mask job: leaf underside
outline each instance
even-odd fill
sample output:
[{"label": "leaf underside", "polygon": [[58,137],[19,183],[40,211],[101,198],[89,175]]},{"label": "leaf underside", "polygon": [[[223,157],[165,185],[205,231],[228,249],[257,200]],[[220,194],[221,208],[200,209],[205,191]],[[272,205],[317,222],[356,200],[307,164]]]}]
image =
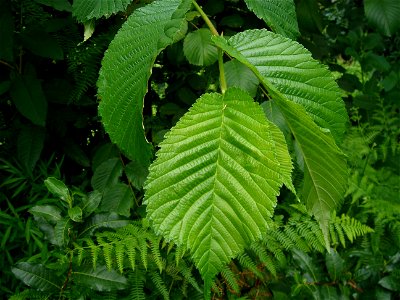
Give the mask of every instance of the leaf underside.
[{"label": "leaf underside", "polygon": [[295,7],[293,0],[245,0],[248,8],[252,11],[260,18],[264,20],[269,27],[275,32],[284,36],[292,39],[296,39],[300,35],[298,27],[296,14]]},{"label": "leaf underside", "polygon": [[[328,225],[331,211],[337,208],[341,203],[347,183],[347,169],[345,157],[336,145],[334,138],[340,139],[343,133],[347,117],[342,100],[338,96],[336,84],[327,70],[313,60],[308,52],[297,43],[270,32],[257,30],[237,34],[226,42],[223,38],[213,40],[230,55],[251,68],[261,81],[279,108],[299,148],[304,161],[304,183],[300,198],[305,202],[309,211],[313,213],[323,230],[327,248],[328,246]],[[314,121],[321,126],[330,129],[330,132],[316,125]]]},{"label": "leaf underside", "polygon": [[103,59],[98,82],[100,100],[99,111],[105,128],[113,142],[117,144],[129,158],[140,161],[146,166],[150,163],[151,151],[144,132],[142,111],[143,107],[143,98],[147,91],[147,82],[151,73],[151,68],[156,57],[163,48],[173,42],[185,22],[184,17],[185,12],[190,8],[190,1],[170,0],[156,1],[151,4],[136,10],[124,24],[110,45]]},{"label": "leaf underside", "polygon": [[271,125],[266,119],[260,106],[245,92],[236,88],[230,88],[224,95],[216,94],[204,94],[168,134],[161,144],[157,159],[150,168],[150,173],[145,186],[146,191],[145,198],[148,216],[152,220],[155,231],[178,244],[183,244],[190,249],[194,260],[207,285],[229,260],[237,255],[251,242],[261,237],[267,226],[276,202],[276,197],[282,184],[280,165],[274,154],[275,150],[270,131]]}]

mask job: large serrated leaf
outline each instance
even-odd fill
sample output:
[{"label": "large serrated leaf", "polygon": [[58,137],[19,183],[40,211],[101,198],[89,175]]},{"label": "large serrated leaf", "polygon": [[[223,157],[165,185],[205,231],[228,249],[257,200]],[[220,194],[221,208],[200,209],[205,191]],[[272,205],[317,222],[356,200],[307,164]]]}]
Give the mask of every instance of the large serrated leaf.
[{"label": "large serrated leaf", "polygon": [[105,266],[98,266],[95,270],[91,267],[83,267],[78,271],[73,272],[72,276],[77,284],[86,286],[98,291],[103,291],[120,290],[124,289],[128,287],[126,278],[113,270],[109,271]]},{"label": "large serrated leaf", "polygon": [[98,92],[101,99],[99,110],[104,125],[111,138],[129,158],[139,161],[145,166],[149,166],[151,155],[150,147],[145,137],[142,112],[143,106],[143,98],[147,90],[147,82],[150,76],[152,66],[156,57],[161,50],[178,38],[180,30],[186,22],[184,16],[192,3],[188,0],[165,0],[154,2],[135,11],[124,24],[110,45],[103,59],[98,84],[99,88]]},{"label": "large serrated leaf", "polygon": [[255,72],[260,74],[269,92],[276,89],[286,98],[304,106],[307,112],[318,125],[331,131],[336,141],[340,141],[343,136],[348,118],[343,101],[340,97],[340,90],[327,68],[311,57],[311,53],[298,43],[289,39],[265,30],[249,30],[232,36],[227,43],[222,37],[212,37],[217,45],[245,64]]},{"label": "large serrated leaf", "polygon": [[27,262],[21,262],[15,265],[17,266],[11,268],[11,270],[17,278],[23,281],[27,285],[38,290],[42,291],[61,290],[61,283],[55,272],[45,268],[43,265],[37,264],[31,264]]},{"label": "large serrated leaf", "polygon": [[204,94],[168,134],[161,144],[157,159],[150,168],[150,173],[145,186],[146,191],[145,198],[148,216],[153,221],[153,228],[168,239],[191,249],[192,256],[202,276],[206,282],[206,289],[211,280],[230,259],[238,255],[248,244],[262,236],[272,215],[278,193],[282,183],[280,166],[274,155],[274,145],[270,131],[271,125],[266,119],[260,106],[245,92],[236,88],[230,88],[224,95],[216,94]]},{"label": "large serrated leaf", "polygon": [[73,16],[77,18],[82,23],[91,19],[95,18],[97,19],[103,17],[103,16],[108,17],[120,11],[124,11],[128,5],[133,1],[131,0],[74,0],[72,8]]},{"label": "large serrated leaf", "polygon": [[294,0],[245,0],[247,7],[251,10],[260,18],[264,20],[269,27],[277,33],[292,39],[296,39],[300,35],[298,27],[296,14]]},{"label": "large serrated leaf", "polygon": [[377,26],[378,29],[386,35],[390,36],[400,29],[400,1],[396,0],[364,0],[364,6],[365,14],[368,20],[373,26]]},{"label": "large serrated leaf", "polygon": [[[342,101],[335,92],[337,87],[328,71],[312,59],[308,52],[297,43],[265,31],[255,30],[238,34],[229,40],[229,45],[222,37],[214,41],[232,56],[248,66],[256,74],[279,108],[295,140],[304,161],[304,184],[301,197],[319,222],[324,234],[327,249],[329,247],[328,232],[330,213],[339,206],[344,195],[347,182],[347,169],[345,157],[335,144],[334,135],[339,139],[342,135],[347,117]],[[323,124],[331,130],[330,132],[317,126],[314,121]],[[277,69],[279,58],[288,62]],[[289,61],[289,57],[296,61],[295,66]],[[273,55],[281,50],[282,55]],[[315,77],[310,78],[313,73]]]}]

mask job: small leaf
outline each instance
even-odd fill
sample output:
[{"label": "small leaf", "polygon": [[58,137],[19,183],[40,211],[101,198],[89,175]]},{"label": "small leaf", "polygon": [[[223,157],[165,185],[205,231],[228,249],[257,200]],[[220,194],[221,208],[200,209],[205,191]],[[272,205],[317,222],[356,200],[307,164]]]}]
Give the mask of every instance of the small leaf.
[{"label": "small leaf", "polygon": [[210,30],[206,28],[202,28],[190,33],[185,37],[183,47],[184,54],[188,60],[191,64],[201,66],[205,66],[210,65],[214,63],[218,60],[218,50],[212,42],[211,39],[212,34]]},{"label": "small leaf", "polygon": [[396,32],[400,27],[400,2],[397,0],[364,0],[364,6],[365,14],[367,18],[371,25],[375,26],[382,32],[386,35],[390,36]]},{"label": "small leaf", "polygon": [[91,182],[93,189],[103,192],[107,188],[116,184],[122,174],[123,168],[122,161],[118,158],[111,158],[104,162],[96,169],[92,178]]},{"label": "small leaf", "polygon": [[62,248],[66,246],[69,242],[70,238],[69,236],[69,232],[72,227],[72,224],[71,219],[67,218],[60,219],[62,220],[57,221],[56,225],[54,229],[54,241],[56,245]]},{"label": "small leaf", "polygon": [[48,177],[44,182],[47,188],[51,193],[60,198],[68,203],[70,198],[69,191],[66,185],[61,181],[53,177]]},{"label": "small leaf", "polygon": [[18,110],[21,114],[31,121],[36,125],[41,126],[45,126],[46,121],[47,109],[47,102],[41,86],[40,82],[37,78],[35,72],[32,68],[28,68],[26,72],[22,76],[18,75],[13,79],[10,92],[12,99]]},{"label": "small leaf", "polygon": [[106,189],[105,189],[103,197],[101,203],[100,207],[100,211],[105,212],[115,212],[121,215],[128,217],[130,216],[130,209],[132,208],[134,199],[134,195],[132,191],[128,185],[121,183],[112,186]]},{"label": "small leaf", "polygon": [[82,220],[82,209],[80,207],[76,206],[69,209],[68,210],[68,215],[71,219],[72,221],[77,222],[81,222]]},{"label": "small leaf", "polygon": [[93,34],[95,30],[95,24],[94,20],[89,20],[84,23],[84,42],[88,40]]},{"label": "small leaf", "polygon": [[11,268],[11,270],[16,277],[22,281],[27,285],[38,290],[43,291],[56,291],[61,289],[61,283],[56,273],[46,268],[40,264],[31,264],[27,262],[21,262],[15,265],[17,266]]},{"label": "small leaf", "polygon": [[300,35],[298,27],[296,14],[294,0],[245,0],[248,8],[253,11],[260,18],[264,20],[269,27],[277,33],[295,40],[299,36]]},{"label": "small leaf", "polygon": [[120,290],[125,289],[128,287],[126,278],[113,270],[109,271],[105,266],[98,266],[95,270],[88,266],[86,267],[81,267],[79,271],[72,272],[72,276],[74,279],[74,283],[85,286],[97,291],[105,291]]},{"label": "small leaf", "polygon": [[386,276],[379,280],[379,285],[391,291],[400,292],[400,282],[399,280],[400,278],[393,275],[388,275],[390,276]]},{"label": "small leaf", "polygon": [[236,60],[232,60],[224,63],[224,69],[227,85],[229,87],[235,86],[240,88],[248,92],[250,96],[255,97],[258,88],[259,82],[258,78],[254,74],[248,67]]},{"label": "small leaf", "polygon": [[36,217],[41,217],[45,219],[45,220],[49,222],[54,223],[60,220],[61,220],[61,211],[58,207],[50,205],[38,205],[29,209],[29,212],[35,216]]}]

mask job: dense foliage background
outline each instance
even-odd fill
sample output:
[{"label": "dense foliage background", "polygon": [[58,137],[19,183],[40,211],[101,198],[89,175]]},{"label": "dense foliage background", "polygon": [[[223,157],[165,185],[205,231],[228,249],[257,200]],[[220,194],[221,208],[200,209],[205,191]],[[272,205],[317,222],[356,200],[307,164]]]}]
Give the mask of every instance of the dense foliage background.
[{"label": "dense foliage background", "polygon": [[[33,0],[0,0],[0,229],[1,267],[0,297],[16,299],[53,298],[71,299],[152,298],[178,299],[186,297],[202,298],[202,281],[185,251],[161,240],[149,229],[142,200],[147,168],[136,161],[130,161],[111,143],[99,120],[96,82],[104,52],[122,24],[133,11],[151,1],[128,1],[122,12],[95,20],[82,13],[81,2]],[[400,297],[400,116],[400,5],[394,0],[337,1],[297,0],[296,9],[301,35],[298,40],[333,72],[342,91],[350,119],[342,148],[348,158],[350,173],[344,206],[331,218],[332,253],[326,253],[318,226],[288,190],[282,191],[274,220],[276,225],[270,239],[253,245],[221,273],[213,286],[214,299],[314,298],[321,299],[393,299]],[[144,109],[146,136],[156,150],[164,135],[204,91],[218,90],[218,65],[211,59],[208,67],[190,65],[184,53],[185,47],[181,41],[169,47],[158,57],[149,82]],[[242,30],[265,27],[264,23],[253,15],[242,1],[230,0],[198,1],[221,32],[228,36]],[[197,13],[192,12],[188,17],[190,31],[205,25]],[[253,80],[246,83],[260,103],[263,96]],[[296,180],[302,181],[300,172],[294,173]]]}]

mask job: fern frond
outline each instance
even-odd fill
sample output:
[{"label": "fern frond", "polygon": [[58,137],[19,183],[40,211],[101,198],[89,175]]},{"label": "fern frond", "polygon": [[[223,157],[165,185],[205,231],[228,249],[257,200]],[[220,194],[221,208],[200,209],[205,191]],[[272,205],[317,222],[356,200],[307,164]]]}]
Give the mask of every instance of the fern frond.
[{"label": "fern frond", "polygon": [[160,245],[161,237],[159,237],[155,239],[151,238],[150,243],[150,247],[152,254],[153,259],[158,267],[161,274],[163,267],[163,265],[160,252]]},{"label": "fern frond", "polygon": [[265,266],[271,274],[275,277],[276,277],[277,273],[276,268],[271,256],[268,254],[264,248],[263,246],[258,243],[252,243],[252,245],[250,247],[251,250],[256,254],[258,258]]},{"label": "fern frond", "polygon": [[180,273],[181,274],[182,274],[184,279],[188,282],[200,293],[202,293],[203,292],[201,288],[199,286],[197,282],[192,273],[192,268],[193,267],[189,268],[184,260],[181,260],[179,265]]},{"label": "fern frond", "polygon": [[238,260],[243,269],[247,269],[254,273],[255,275],[261,279],[262,277],[263,279],[263,273],[259,270],[257,265],[255,261],[247,254],[245,253],[243,253],[238,256]]},{"label": "fern frond", "polygon": [[115,246],[115,255],[117,267],[119,271],[122,275],[123,272],[124,266],[124,257],[125,245],[122,243],[117,243]]},{"label": "fern frond", "polygon": [[151,277],[152,281],[157,289],[158,292],[162,295],[165,300],[169,300],[169,293],[166,287],[165,283],[161,277],[157,272],[152,272],[150,275],[150,279]]},{"label": "fern frond", "polygon": [[225,281],[228,285],[235,293],[239,294],[240,293],[240,289],[235,273],[228,267],[230,266],[226,266],[222,269],[221,274]]},{"label": "fern frond", "polygon": [[146,278],[144,274],[140,269],[135,269],[129,277],[129,283],[131,286],[129,298],[133,300],[145,300],[145,296],[143,288],[144,288],[145,278]]}]

